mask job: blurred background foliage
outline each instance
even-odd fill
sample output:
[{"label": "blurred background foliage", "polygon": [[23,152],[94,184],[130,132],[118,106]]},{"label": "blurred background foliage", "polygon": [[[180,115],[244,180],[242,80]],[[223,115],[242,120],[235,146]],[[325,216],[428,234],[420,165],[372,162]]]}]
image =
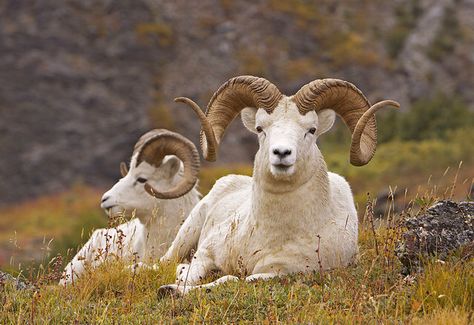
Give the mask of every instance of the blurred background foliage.
[{"label": "blurred background foliage", "polygon": [[[468,132],[474,124],[474,113],[462,99],[456,96],[448,96],[438,91],[434,96],[420,99],[414,102],[409,109],[403,111],[392,109],[383,110],[377,114],[378,136],[378,143],[380,144],[392,141],[419,141],[429,139],[447,140],[454,131],[466,129],[466,140],[470,139]],[[340,121],[333,129],[329,135],[324,137],[324,141],[337,145],[341,143],[350,143],[350,133]]]},{"label": "blurred background foliage", "polygon": [[465,102],[460,98],[456,96],[448,96],[442,93],[438,93],[430,98],[423,98],[414,102],[410,110],[400,113],[392,110],[381,115],[379,122],[380,135],[379,142],[382,143],[395,140],[412,140],[419,141],[425,139],[436,139],[447,140],[452,132],[459,129],[470,129],[474,124],[474,112],[468,108]]}]

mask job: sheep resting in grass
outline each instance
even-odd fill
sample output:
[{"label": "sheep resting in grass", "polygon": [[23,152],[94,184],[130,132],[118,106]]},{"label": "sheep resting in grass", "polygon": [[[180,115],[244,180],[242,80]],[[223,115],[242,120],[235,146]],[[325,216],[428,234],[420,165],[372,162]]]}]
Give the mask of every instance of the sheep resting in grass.
[{"label": "sheep resting in grass", "polygon": [[108,191],[102,196],[101,206],[111,218],[118,217],[132,217],[131,220],[114,228],[95,230],[90,238],[66,267],[60,284],[71,283],[83,273],[86,266],[95,267],[102,263],[111,256],[119,257],[137,264],[161,257],[175,236],[180,225],[200,199],[200,194],[197,189],[197,176],[199,169],[199,155],[192,142],[180,135],[163,129],[156,129],[144,134],[135,145],[128,171],[125,163],[121,163],[121,173],[123,177]]},{"label": "sheep resting in grass", "polygon": [[[291,273],[323,270],[347,266],[354,261],[358,251],[358,219],[350,187],[343,177],[328,171],[325,162],[316,142],[317,138],[332,127],[336,114],[341,117],[352,133],[350,160],[353,165],[359,166],[367,164],[375,154],[377,133],[374,113],[384,105],[399,106],[395,101],[383,101],[371,106],[365,96],[351,83],[335,79],[316,80],[304,86],[293,96],[288,97],[281,94],[275,85],[264,79],[251,76],[241,76],[229,80],[219,88],[210,101],[205,115],[195,102],[187,98],[177,98],[176,101],[187,103],[199,117],[202,126],[201,145],[205,159],[212,161],[216,159],[217,149],[229,124],[240,113],[247,129],[258,136],[259,148],[255,158],[253,176],[228,175],[218,180],[210,192],[194,208],[180,229],[170,248],[162,258],[162,262],[190,257],[191,252],[195,251],[188,264],[178,265],[176,284],[161,287],[159,293],[184,294],[195,288],[208,288],[229,280],[237,279],[236,275],[246,275],[246,280],[265,279]],[[201,280],[214,270],[221,271],[225,276],[211,283],[201,285]]]}]

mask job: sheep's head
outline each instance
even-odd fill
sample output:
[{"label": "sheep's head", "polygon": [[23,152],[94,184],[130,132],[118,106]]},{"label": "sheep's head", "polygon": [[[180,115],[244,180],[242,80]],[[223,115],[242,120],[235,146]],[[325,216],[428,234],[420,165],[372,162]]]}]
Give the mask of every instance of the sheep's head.
[{"label": "sheep's head", "polygon": [[121,163],[120,167],[122,178],[108,191],[102,197],[101,207],[111,216],[121,215],[134,213],[135,216],[141,219],[149,217],[155,208],[159,208],[160,200],[173,199],[183,196],[195,186],[199,169],[199,156],[193,143],[181,135],[162,129],[156,129],[148,132],[141,137],[135,146],[130,165],[130,170],[127,170],[126,163]]},{"label": "sheep's head", "polygon": [[304,115],[300,114],[296,105],[289,97],[282,97],[272,114],[262,109],[257,109],[248,107],[242,110],[242,120],[247,129],[258,136],[259,146],[255,161],[255,177],[263,177],[270,186],[276,182],[280,183],[279,190],[290,190],[286,186],[282,187],[282,182],[288,182],[293,186],[297,186],[306,181],[320,166],[315,163],[321,155],[316,144],[317,137],[331,128],[335,119],[335,113],[331,110],[323,110],[318,113],[310,112]]},{"label": "sheep's head", "polygon": [[349,82],[336,79],[326,79],[316,80],[304,86],[293,96],[288,97],[281,94],[277,87],[265,79],[251,76],[239,76],[231,79],[221,86],[211,99],[205,115],[196,103],[187,98],[181,97],[175,101],[188,103],[200,119],[202,127],[201,136],[201,147],[206,160],[212,161],[216,159],[217,149],[227,127],[238,114],[242,112],[242,118],[246,127],[259,135],[260,149],[256,156],[259,164],[256,168],[263,168],[276,180],[283,180],[301,177],[305,173],[311,173],[315,168],[307,167],[309,163],[314,163],[314,158],[320,156],[315,139],[332,127],[336,113],[340,116],[352,132],[352,140],[350,152],[350,162],[354,165],[359,166],[367,164],[375,154],[377,133],[374,113],[387,104],[398,108],[399,104],[393,101],[383,101],[371,106],[361,91]]}]

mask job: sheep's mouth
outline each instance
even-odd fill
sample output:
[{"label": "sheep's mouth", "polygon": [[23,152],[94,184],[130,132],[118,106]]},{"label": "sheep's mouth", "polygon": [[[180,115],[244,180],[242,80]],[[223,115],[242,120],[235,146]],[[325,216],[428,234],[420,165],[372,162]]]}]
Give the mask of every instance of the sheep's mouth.
[{"label": "sheep's mouth", "polygon": [[112,218],[122,213],[121,209],[116,205],[112,205],[112,206],[105,207],[104,210],[109,218]]},{"label": "sheep's mouth", "polygon": [[129,210],[120,205],[115,205],[108,207],[104,208],[104,210],[106,214],[110,220],[115,220],[119,217],[119,220],[128,220],[132,218],[137,216],[135,213],[136,210]]},{"label": "sheep's mouth", "polygon": [[280,164],[273,164],[272,166],[276,169],[278,170],[285,171],[289,169],[289,168],[293,166],[292,165]]},{"label": "sheep's mouth", "polygon": [[294,166],[293,164],[289,165],[280,163],[278,164],[272,164],[271,167],[271,171],[274,176],[280,176],[285,175],[287,176],[293,174],[294,170]]}]

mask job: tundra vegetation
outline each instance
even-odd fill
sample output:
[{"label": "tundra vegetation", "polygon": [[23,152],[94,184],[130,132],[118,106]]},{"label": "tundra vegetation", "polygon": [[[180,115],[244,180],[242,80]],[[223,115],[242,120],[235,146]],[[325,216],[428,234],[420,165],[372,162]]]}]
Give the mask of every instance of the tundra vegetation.
[{"label": "tundra vegetation", "polygon": [[[406,277],[400,274],[401,267],[393,251],[395,242],[402,230],[397,224],[394,215],[388,210],[387,217],[394,222],[384,227],[372,227],[371,202],[369,200],[359,232],[360,259],[357,265],[331,271],[298,274],[251,283],[242,281],[225,283],[209,292],[196,290],[179,299],[173,298],[157,299],[157,291],[160,286],[174,281],[176,264],[163,265],[159,270],[145,270],[135,273],[125,269],[124,264],[117,260],[109,260],[71,286],[64,287],[58,286],[50,280],[62,272],[57,259],[45,265],[31,278],[38,289],[18,291],[9,283],[2,285],[0,296],[1,301],[0,320],[4,323],[16,323],[75,322],[84,323],[165,322],[175,320],[185,322],[229,322],[241,321],[269,323],[282,322],[321,322],[412,322],[416,324],[436,323],[465,324],[472,323],[472,310],[474,306],[474,259],[463,260],[460,252],[454,252],[446,261],[440,261],[435,258],[426,261],[425,272]],[[422,200],[414,200],[402,214],[409,214],[426,207]],[[422,192],[419,196],[434,195],[433,192]],[[214,280],[218,276],[210,276],[206,281]]]},{"label": "tundra vegetation", "polygon": [[[389,113],[381,112],[379,127],[381,137],[386,132],[393,135],[379,144],[375,158],[364,168],[351,167],[347,162],[348,134],[338,140],[339,132],[344,133],[346,129],[337,127],[322,139],[320,145],[329,169],[345,176],[353,188],[360,218],[359,237],[360,258],[357,265],[320,274],[293,275],[255,283],[231,282],[216,288],[211,292],[195,291],[180,299],[168,298],[158,300],[156,294],[159,286],[174,282],[176,264],[170,264],[158,270],[146,270],[136,273],[125,270],[120,262],[113,259],[102,265],[72,286],[58,288],[56,284],[62,270],[61,262],[65,265],[75,252],[66,252],[71,247],[79,247],[88,239],[92,229],[108,225],[98,204],[104,189],[94,189],[77,184],[69,191],[53,196],[48,196],[11,208],[5,208],[0,211],[0,239],[2,249],[12,247],[11,251],[3,252],[2,268],[29,280],[36,285],[37,290],[17,291],[8,283],[0,285],[0,323],[29,323],[60,322],[99,323],[153,321],[237,322],[237,320],[267,322],[394,322],[471,324],[474,301],[474,259],[463,259],[460,252],[455,252],[443,263],[435,257],[426,261],[424,272],[407,278],[400,274],[401,267],[393,252],[394,243],[402,230],[395,221],[401,216],[412,215],[425,208],[437,199],[446,198],[467,199],[472,186],[474,171],[474,133],[471,127],[473,113],[461,102],[459,110],[467,116],[455,126],[449,126],[442,135],[435,132],[421,140],[406,136],[401,122],[386,123]],[[230,173],[251,175],[251,166],[234,166],[203,167],[199,175],[201,193],[206,194],[217,179]],[[416,120],[418,128],[437,130],[432,119],[424,119],[419,110],[441,110],[440,99],[434,98],[399,114],[399,119]],[[395,202],[388,200],[382,222],[376,219],[372,231],[370,208],[377,193],[386,188],[402,194]],[[395,205],[401,205],[403,210],[397,213],[393,212]],[[211,276],[203,281],[212,281],[219,276]]]}]

